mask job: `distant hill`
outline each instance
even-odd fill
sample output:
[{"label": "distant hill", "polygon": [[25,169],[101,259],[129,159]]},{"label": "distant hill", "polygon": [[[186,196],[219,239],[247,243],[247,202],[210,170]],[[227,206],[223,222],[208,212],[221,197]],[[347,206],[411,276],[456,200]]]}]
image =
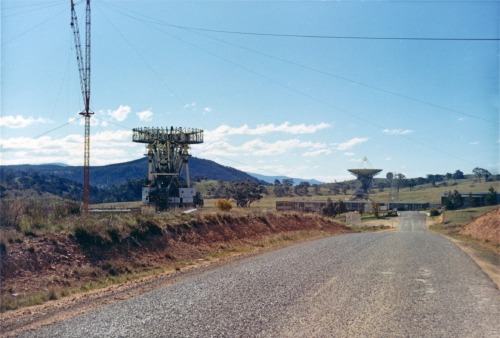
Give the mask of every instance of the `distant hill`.
[{"label": "distant hill", "polygon": [[[274,183],[277,178],[281,183],[283,179],[290,179],[290,177],[284,176],[268,176],[259,174],[251,173],[247,173],[250,175],[262,181],[264,181],[271,184],[275,184]],[[319,181],[315,179],[310,179],[292,178],[295,186],[303,182],[308,182],[311,184],[323,184],[326,182]]]},{"label": "distant hill", "polygon": [[[70,199],[81,200],[83,195],[83,167],[54,164],[44,164],[40,165],[6,165],[0,166],[0,198],[8,198],[14,196],[24,196],[28,193],[41,195],[47,193],[52,195]],[[90,168],[90,177],[91,203],[118,202],[140,200],[141,196],[141,188],[148,171],[148,161],[146,157],[132,161],[102,166],[95,166]],[[267,183],[236,169],[218,164],[213,161],[191,157],[189,162],[191,181],[204,180],[240,181],[247,180],[260,184],[267,184]]]},{"label": "distant hill", "polygon": [[[105,188],[124,183],[130,180],[142,179],[146,177],[148,165],[146,156],[142,158],[127,162],[101,166],[91,166],[90,171],[90,185],[99,188]],[[192,180],[201,179],[213,180],[234,181],[248,180],[262,184],[266,183],[242,171],[229,167],[221,165],[213,161],[194,157],[191,157],[189,161],[190,176]],[[0,166],[0,169],[7,169],[12,172],[17,172],[36,173],[44,175],[52,175],[80,183],[83,183],[83,166],[70,166],[55,164],[32,165],[24,164],[22,165],[8,165]]]}]

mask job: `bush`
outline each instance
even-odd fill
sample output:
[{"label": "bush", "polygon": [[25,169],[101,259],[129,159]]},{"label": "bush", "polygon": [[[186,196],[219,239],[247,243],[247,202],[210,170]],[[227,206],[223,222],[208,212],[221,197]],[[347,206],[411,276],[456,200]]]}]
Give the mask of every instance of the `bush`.
[{"label": "bush", "polygon": [[432,208],[430,211],[430,216],[439,216],[440,214],[439,210],[436,208]]},{"label": "bush", "polygon": [[161,236],[164,230],[155,223],[153,221],[147,220],[142,221],[138,220],[138,222],[137,227],[130,232],[130,235],[135,238],[138,239],[144,240],[145,239],[149,236]]},{"label": "bush", "polygon": [[398,216],[397,211],[393,210],[388,210],[386,214],[387,217],[396,217]]},{"label": "bush", "polygon": [[220,199],[216,201],[215,205],[219,210],[224,211],[228,211],[232,209],[232,204],[226,199]]},{"label": "bush", "polygon": [[80,226],[75,229],[75,237],[78,242],[83,246],[85,247],[96,246],[102,246],[107,244],[107,240],[100,234],[94,231],[83,226]]},{"label": "bush", "polygon": [[3,227],[8,227],[15,228],[19,227],[24,212],[26,207],[26,203],[22,200],[5,201],[3,199],[0,203],[0,209],[2,216],[0,219],[0,225]]}]

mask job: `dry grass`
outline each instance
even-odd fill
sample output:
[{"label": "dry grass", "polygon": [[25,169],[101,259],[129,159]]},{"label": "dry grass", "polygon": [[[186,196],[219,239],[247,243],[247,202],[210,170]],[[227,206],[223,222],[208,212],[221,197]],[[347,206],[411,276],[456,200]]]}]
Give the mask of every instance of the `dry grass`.
[{"label": "dry grass", "polygon": [[430,230],[443,234],[459,241],[464,245],[472,249],[479,257],[496,266],[498,266],[500,261],[500,246],[486,241],[475,239],[467,235],[461,234],[460,231],[463,227],[474,219],[498,207],[499,206],[485,206],[487,207],[482,207],[459,210],[445,211],[441,216],[437,216],[434,223],[430,228]]},{"label": "dry grass", "polygon": [[[492,185],[497,191],[500,189],[500,181],[488,182],[477,182],[467,179],[462,180],[451,180],[437,183],[435,188],[431,184],[427,184],[415,187],[411,192],[410,188],[404,188],[400,190],[398,197],[399,201],[408,201],[421,202],[440,203],[441,201],[441,194],[451,191],[457,190],[462,193],[477,192],[487,192]],[[387,189],[383,192],[376,192],[370,196],[374,199],[373,200],[381,202],[388,201],[389,197],[389,189]]]}]

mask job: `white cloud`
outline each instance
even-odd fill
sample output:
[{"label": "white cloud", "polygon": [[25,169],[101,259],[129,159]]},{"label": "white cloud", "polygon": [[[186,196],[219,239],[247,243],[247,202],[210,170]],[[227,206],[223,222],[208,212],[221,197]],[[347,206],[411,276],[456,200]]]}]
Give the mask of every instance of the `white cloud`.
[{"label": "white cloud", "polygon": [[368,141],[368,138],[360,138],[356,137],[343,143],[337,144],[335,144],[337,150],[342,151],[350,149],[359,144],[360,144],[364,143]]},{"label": "white cloud", "polygon": [[386,161],[391,161],[392,159],[392,157],[388,157],[384,158]]},{"label": "white cloud", "polygon": [[203,114],[206,115],[204,114],[210,113],[212,112],[212,108],[208,107],[205,107],[203,110]]},{"label": "white cloud", "polygon": [[29,117],[27,118],[21,115],[15,115],[17,116],[9,115],[8,116],[4,116],[0,117],[0,126],[14,129],[23,128],[27,127],[31,125],[36,124],[48,123],[49,121],[43,118],[37,118]]},{"label": "white cloud", "polygon": [[[298,139],[281,140],[273,142],[267,142],[260,139],[255,139],[246,142],[240,145],[234,145],[224,140],[218,140],[204,143],[196,147],[193,147],[193,151],[197,153],[203,154],[203,156],[223,156],[227,157],[234,156],[275,156],[290,153],[298,149],[308,149],[308,152],[315,152],[319,150],[325,150],[329,151],[324,143],[306,141],[302,141]],[[314,154],[309,154],[309,156],[314,156]]]},{"label": "white cloud", "polygon": [[153,112],[152,113],[150,109],[144,111],[136,113],[140,120],[143,121],[150,121],[152,120]]},{"label": "white cloud", "polygon": [[330,128],[329,124],[323,122],[315,125],[307,125],[303,124],[291,125],[287,121],[279,125],[272,124],[262,124],[258,125],[253,129],[246,124],[239,127],[233,127],[226,125],[222,125],[211,131],[205,131],[205,139],[209,141],[226,139],[227,136],[238,135],[262,135],[275,132],[281,132],[291,134],[311,134],[323,129]]},{"label": "white cloud", "polygon": [[302,156],[307,157],[317,157],[323,155],[327,155],[331,154],[331,150],[329,149],[318,149],[318,150],[306,152],[302,154]]},{"label": "white cloud", "polygon": [[185,107],[182,108],[186,109],[190,109],[195,110],[196,106],[196,102],[193,102],[189,103],[183,106]]},{"label": "white cloud", "polygon": [[471,145],[478,145],[481,143],[478,141],[474,141],[469,143]]},{"label": "white cloud", "polygon": [[96,134],[91,135],[91,141],[96,142],[108,142],[108,145],[113,142],[128,142],[132,143],[132,131],[126,130],[112,130],[108,131],[104,131],[95,133]]},{"label": "white cloud", "polygon": [[413,133],[415,131],[408,129],[385,129],[384,128],[383,133],[390,135],[405,135]]},{"label": "white cloud", "polygon": [[[2,153],[8,152],[9,156],[1,156],[1,164],[5,165],[22,163],[35,164],[59,162],[71,165],[83,165],[84,138],[81,134],[70,134],[59,138],[54,138],[50,136],[45,136],[37,138],[25,137],[16,137],[0,139],[0,148]],[[90,160],[91,165],[103,165],[122,162],[143,157],[144,145],[132,142],[132,138],[131,131],[117,131],[106,131],[95,133],[91,135],[90,151],[91,155]]]},{"label": "white cloud", "polygon": [[109,115],[116,120],[122,122],[120,121],[124,121],[127,118],[129,113],[131,112],[131,108],[128,106],[120,105],[117,109],[112,111],[110,110],[108,110],[108,115]]},{"label": "white cloud", "polygon": [[352,152],[344,152],[344,155],[350,157],[354,156],[356,154]]}]

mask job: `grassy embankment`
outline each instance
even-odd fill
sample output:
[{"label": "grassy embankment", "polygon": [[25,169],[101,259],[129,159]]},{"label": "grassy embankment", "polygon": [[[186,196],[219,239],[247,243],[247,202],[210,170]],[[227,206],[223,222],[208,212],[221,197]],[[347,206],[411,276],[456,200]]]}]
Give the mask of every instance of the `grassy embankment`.
[{"label": "grassy embankment", "polygon": [[[86,216],[78,214],[72,204],[45,203],[39,200],[14,201],[6,216],[0,228],[3,277],[1,307],[2,311],[43,303],[76,293],[88,291],[146,276],[178,271],[186,267],[214,262],[240,255],[283,246],[302,241],[348,231],[320,216],[314,215],[284,214],[234,208],[230,213],[215,212],[210,208],[194,213],[171,212],[145,216],[135,213],[99,213]],[[126,205],[118,204],[99,207],[136,207],[135,203]]]},{"label": "grassy embankment", "polygon": [[464,226],[480,216],[484,214],[499,207],[497,206],[487,206],[483,207],[473,208],[458,210],[445,211],[439,216],[435,216],[434,223],[429,229],[459,241],[465,246],[470,248],[481,257],[492,264],[498,267],[500,266],[500,244],[493,243],[489,241],[475,239],[470,236],[460,233]]},{"label": "grassy embankment", "polygon": [[[204,211],[191,214],[171,213],[154,216],[152,220],[140,215],[124,214],[97,214],[87,218],[73,213],[74,206],[70,205],[61,207],[56,202],[48,204],[40,199],[16,204],[17,209],[8,209],[17,213],[9,226],[5,227],[5,217],[2,221],[0,250],[2,254],[8,253],[17,244],[30,241],[25,239],[42,237],[52,234],[64,233],[74,237],[84,246],[92,242],[99,243],[104,247],[127,240],[133,241],[142,236],[146,238],[160,229],[175,228],[191,224],[202,224],[216,215],[215,199],[205,199]],[[171,259],[161,264],[132,265],[128,266],[123,262],[116,264],[100,264],[87,271],[76,271],[79,281],[65,286],[56,285],[42,292],[13,298],[8,295],[2,299],[2,310],[36,304],[68,295],[167,271],[174,271],[203,262],[209,262],[262,249],[286,245],[290,243],[327,235],[323,232],[311,231],[311,232],[279,234],[253,240],[214,247],[196,259],[184,258]],[[498,262],[498,248],[472,239],[458,233],[461,227],[475,217],[492,209],[487,207],[448,212],[430,229],[464,241],[481,252],[489,260]],[[483,182],[479,183],[468,180],[447,181],[448,186],[433,187],[429,185],[416,187],[413,191],[403,187],[399,194],[399,201],[427,201],[433,203],[438,203],[443,192],[457,190],[463,193],[485,191],[492,185],[498,190],[498,182]],[[311,188],[308,196],[293,196],[277,198],[272,195],[273,187],[268,187],[269,194],[246,209],[235,208],[229,213],[232,220],[236,221],[247,218],[252,214],[265,218],[272,214],[277,200],[303,199],[324,200],[328,198],[337,199],[348,199],[350,195],[330,195],[327,189],[322,188],[317,196]],[[126,203],[111,203],[91,206],[98,208],[138,208],[141,202],[128,202]],[[388,199],[388,189],[384,192],[377,192],[372,195],[374,201],[384,201]],[[29,246],[25,249],[34,255],[38,254],[36,246]],[[384,229],[382,225],[370,225],[369,230]],[[364,214],[363,221],[375,220],[373,216]],[[354,230],[367,230],[365,226]],[[2,291],[4,297],[8,288]],[[45,204],[46,209],[38,207]],[[335,220],[343,222],[342,217]]]}]

